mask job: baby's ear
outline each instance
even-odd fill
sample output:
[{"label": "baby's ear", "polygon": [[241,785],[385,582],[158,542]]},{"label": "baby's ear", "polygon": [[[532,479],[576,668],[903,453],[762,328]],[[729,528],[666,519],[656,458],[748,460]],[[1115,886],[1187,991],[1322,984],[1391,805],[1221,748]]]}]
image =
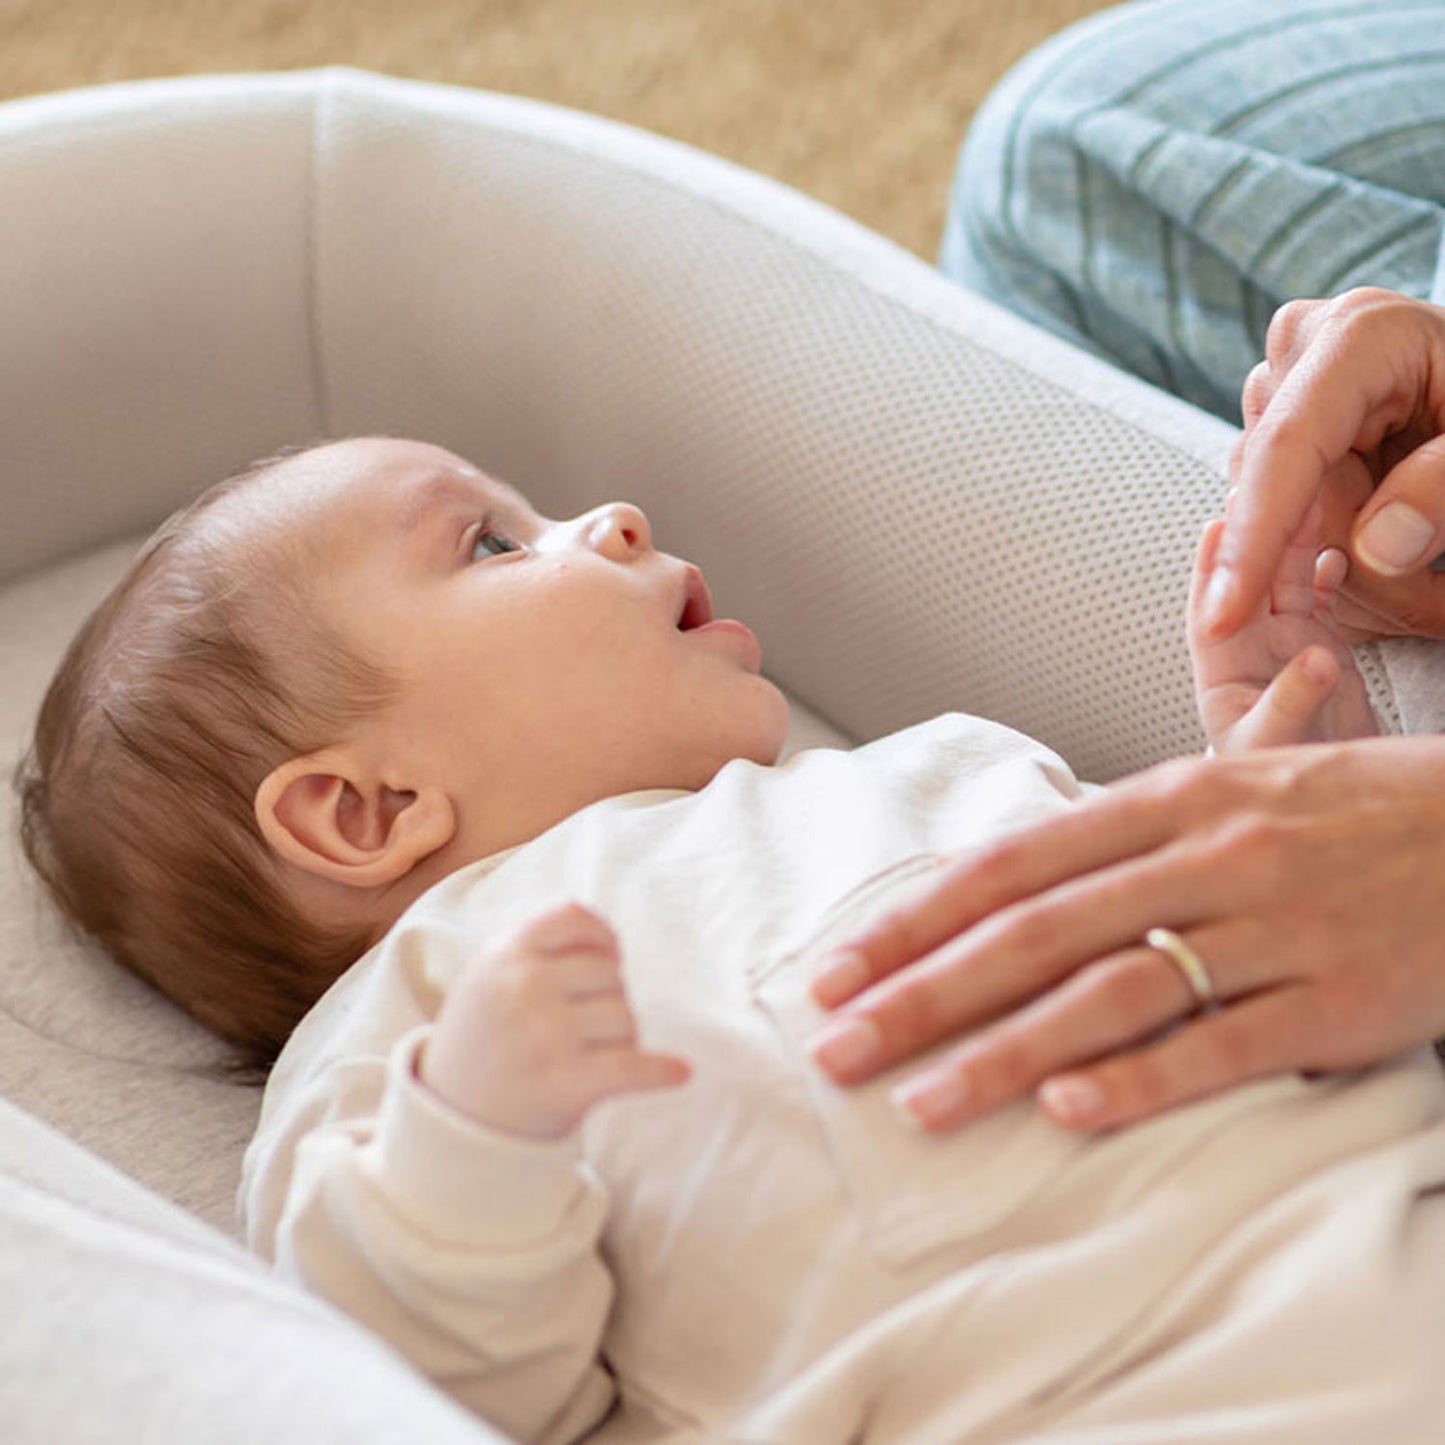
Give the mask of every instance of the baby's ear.
[{"label": "baby's ear", "polygon": [[340,747],[286,761],[264,778],[255,795],[255,815],[263,836],[275,854],[314,875],[361,888],[390,885],[405,876],[414,866],[448,842],[456,831],[455,811],[447,794],[433,787],[410,789],[392,786],[361,760]]}]

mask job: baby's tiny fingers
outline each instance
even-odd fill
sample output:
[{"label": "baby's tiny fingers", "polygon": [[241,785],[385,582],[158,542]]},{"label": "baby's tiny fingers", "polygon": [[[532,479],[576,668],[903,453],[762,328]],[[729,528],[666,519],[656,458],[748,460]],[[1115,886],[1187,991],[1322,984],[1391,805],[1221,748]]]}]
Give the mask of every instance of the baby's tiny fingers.
[{"label": "baby's tiny fingers", "polygon": [[615,932],[603,918],[581,903],[573,901],[551,909],[533,919],[521,930],[519,941],[536,951],[550,953],[589,948],[601,951],[615,950],[617,945]]},{"label": "baby's tiny fingers", "polygon": [[1286,746],[1310,740],[1310,730],[1339,680],[1340,664],[1324,646],[1310,646],[1292,658],[1274,679],[1249,712],[1236,726],[1229,740],[1228,751]]},{"label": "baby's tiny fingers", "polygon": [[598,1051],[593,1057],[590,1072],[593,1083],[592,1102],[620,1095],[676,1087],[688,1081],[692,1072],[690,1063],[681,1056],[643,1051],[635,1048],[619,1048]]},{"label": "baby's tiny fingers", "polygon": [[632,1012],[621,993],[586,998],[573,1005],[573,1018],[580,1037],[588,1045],[609,1044],[630,1044],[636,1040],[636,1023]]},{"label": "baby's tiny fingers", "polygon": [[1200,616],[1209,581],[1213,573],[1219,545],[1225,529],[1224,518],[1214,518],[1207,522],[1201,532],[1196,548],[1192,570],[1188,614],[1191,627],[1197,622]]},{"label": "baby's tiny fingers", "polygon": [[1315,614],[1328,623],[1333,621],[1340,589],[1348,573],[1349,565],[1348,557],[1342,549],[1331,546],[1321,550],[1315,560],[1313,583],[1313,605]]},{"label": "baby's tiny fingers", "polygon": [[575,1001],[592,997],[625,996],[625,992],[620,959],[615,951],[586,948],[539,955],[533,967],[547,970],[550,984],[569,1000]]}]

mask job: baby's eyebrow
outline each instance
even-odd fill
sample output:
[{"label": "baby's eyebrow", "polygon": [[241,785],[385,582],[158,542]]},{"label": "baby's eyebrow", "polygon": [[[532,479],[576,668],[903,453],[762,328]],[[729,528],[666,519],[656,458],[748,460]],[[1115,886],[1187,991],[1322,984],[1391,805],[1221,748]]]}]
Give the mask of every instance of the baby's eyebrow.
[{"label": "baby's eyebrow", "polygon": [[476,506],[482,501],[477,483],[449,468],[438,468],[420,475],[410,485],[401,504],[398,519],[402,531],[410,534],[442,504],[449,501]]},{"label": "baby's eyebrow", "polygon": [[417,566],[428,572],[444,564],[458,549],[460,530],[457,519],[481,514],[489,503],[484,479],[473,479],[442,466],[432,471],[417,474],[402,483],[393,514],[395,525],[386,529],[390,546],[397,546],[412,566]]}]

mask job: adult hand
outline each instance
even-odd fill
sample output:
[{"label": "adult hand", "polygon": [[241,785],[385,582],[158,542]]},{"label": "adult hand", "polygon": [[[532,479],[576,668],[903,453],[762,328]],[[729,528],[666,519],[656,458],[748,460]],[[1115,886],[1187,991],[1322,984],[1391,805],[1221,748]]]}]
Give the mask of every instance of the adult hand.
[{"label": "adult hand", "polygon": [[[817,1001],[838,1011],[813,1041],[814,1057],[839,1083],[854,1084],[941,1041],[978,1030],[895,1087],[895,1096],[927,1129],[946,1130],[1032,1091],[1059,1124],[1089,1129],[1122,1124],[1261,1075],[1364,1066],[1445,1032],[1445,739],[1420,737],[1368,739],[1166,763],[942,868],[931,886],[854,938],[814,983]],[[1141,941],[1155,925],[1180,933],[1206,963],[1221,1004],[1218,1010],[1192,1016],[1193,997],[1176,965]]]},{"label": "adult hand", "polygon": [[1396,293],[1367,287],[1327,301],[1294,301],[1279,309],[1269,327],[1266,358],[1248,377],[1242,399],[1244,430],[1231,467],[1235,490],[1219,555],[1220,571],[1205,607],[1210,629],[1227,636],[1243,625],[1269,586],[1284,551],[1317,496],[1325,502],[1324,542],[1342,547],[1351,560],[1339,615],[1354,640],[1395,633],[1445,637],[1445,576],[1429,571],[1431,561],[1445,549],[1445,310]]}]

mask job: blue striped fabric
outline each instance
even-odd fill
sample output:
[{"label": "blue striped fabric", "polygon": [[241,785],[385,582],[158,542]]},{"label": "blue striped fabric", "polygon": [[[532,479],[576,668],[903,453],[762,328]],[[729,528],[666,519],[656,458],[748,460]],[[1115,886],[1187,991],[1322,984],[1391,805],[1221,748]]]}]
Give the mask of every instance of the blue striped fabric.
[{"label": "blue striped fabric", "polygon": [[1283,301],[1371,284],[1445,301],[1445,0],[1152,0],[1109,9],[1053,38],[1012,70],[979,111],[959,158],[940,261],[944,273],[1177,394],[1237,422],[1240,387],[1262,352],[1268,319]]}]

